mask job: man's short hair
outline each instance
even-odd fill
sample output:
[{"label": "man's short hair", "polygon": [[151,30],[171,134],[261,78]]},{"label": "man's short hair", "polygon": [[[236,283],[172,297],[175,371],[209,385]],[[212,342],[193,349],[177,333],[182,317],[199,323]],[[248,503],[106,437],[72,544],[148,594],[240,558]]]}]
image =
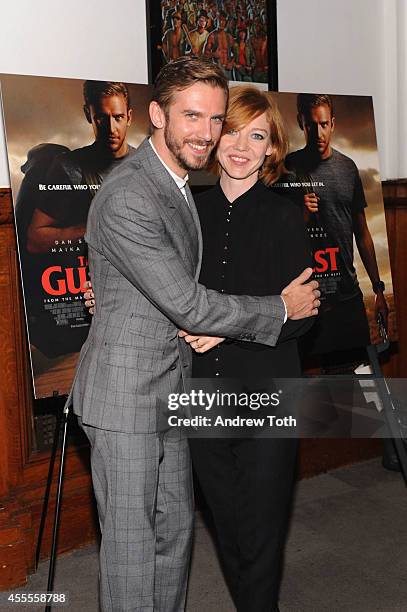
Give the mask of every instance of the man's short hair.
[{"label": "man's short hair", "polygon": [[158,103],[166,115],[167,114],[173,97],[176,92],[181,91],[197,83],[203,83],[223,89],[227,99],[228,93],[228,82],[221,67],[213,63],[210,58],[197,57],[188,55],[190,56],[183,56],[163,66],[156,78],[152,96],[152,100]]},{"label": "man's short hair", "polygon": [[130,98],[128,89],[125,83],[121,82],[86,80],[83,86],[83,93],[85,105],[88,107],[97,105],[103,97],[108,97],[116,95],[120,95],[124,97],[128,110],[130,107]]},{"label": "man's short hair", "polygon": [[317,106],[325,105],[329,107],[331,116],[331,120],[334,116],[334,112],[333,103],[331,97],[327,94],[310,94],[302,93],[297,95],[297,104],[298,120],[302,129],[302,121],[300,121],[301,117],[309,114],[312,108],[319,107]]}]

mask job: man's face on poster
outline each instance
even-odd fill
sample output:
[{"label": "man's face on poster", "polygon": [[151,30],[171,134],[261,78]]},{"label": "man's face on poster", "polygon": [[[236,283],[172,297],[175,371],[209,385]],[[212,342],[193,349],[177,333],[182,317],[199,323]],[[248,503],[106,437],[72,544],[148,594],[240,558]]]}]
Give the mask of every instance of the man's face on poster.
[{"label": "man's face on poster", "polygon": [[92,125],[96,142],[113,157],[121,157],[126,153],[127,149],[126,136],[127,130],[131,123],[132,110],[127,108],[127,104],[124,96],[120,95],[104,96],[94,105],[88,107],[84,106],[85,115],[88,121]]},{"label": "man's face on poster", "polygon": [[258,20],[255,23],[256,38],[257,36],[258,38],[264,36],[264,32],[262,23]]},{"label": "man's face on poster", "polygon": [[198,27],[200,30],[204,30],[206,28],[207,22],[207,18],[204,16],[200,16],[198,20]]},{"label": "man's face on poster", "polygon": [[222,13],[219,17],[218,22],[218,28],[222,30],[224,30],[226,27],[227,23],[227,19]]},{"label": "man's face on poster", "polygon": [[180,29],[181,27],[181,16],[179,13],[175,13],[172,18],[172,25],[173,29]]},{"label": "man's face on poster", "polygon": [[301,116],[300,125],[304,131],[307,147],[313,152],[317,154],[322,159],[328,158],[331,154],[331,140],[335,125],[335,119],[331,115],[331,110],[328,105],[324,104],[318,106],[312,107],[307,114]]},{"label": "man's face on poster", "polygon": [[246,38],[246,31],[244,30],[239,30],[238,36],[239,42],[245,42]]}]

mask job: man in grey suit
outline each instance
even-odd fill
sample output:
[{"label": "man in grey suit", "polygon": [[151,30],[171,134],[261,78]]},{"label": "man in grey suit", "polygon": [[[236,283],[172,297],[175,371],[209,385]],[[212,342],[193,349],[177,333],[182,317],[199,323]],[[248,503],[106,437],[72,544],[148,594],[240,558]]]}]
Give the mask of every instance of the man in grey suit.
[{"label": "man in grey suit", "polygon": [[190,57],[177,60],[165,66],[156,80],[150,112],[154,135],[141,144],[136,154],[110,175],[95,198],[89,214],[86,238],[88,244],[90,270],[97,307],[88,338],[81,353],[73,390],[74,408],[91,443],[92,474],[102,535],[100,554],[101,607],[103,611],[181,612],[184,608],[191,540],[193,509],[191,470],[186,439],[180,430],[168,428],[164,418],[169,393],[183,391],[183,381],[191,372],[191,348],[178,336],[178,329],[275,345],[286,317],[298,319],[317,314],[319,292],[315,281],[306,283],[312,271],[308,269],[282,292],[284,296],[256,297],[225,295],[207,289],[197,283],[202,253],[202,241],[198,217],[187,181],[187,170],[204,167],[221,133],[228,92],[227,82],[220,68],[205,60]]}]

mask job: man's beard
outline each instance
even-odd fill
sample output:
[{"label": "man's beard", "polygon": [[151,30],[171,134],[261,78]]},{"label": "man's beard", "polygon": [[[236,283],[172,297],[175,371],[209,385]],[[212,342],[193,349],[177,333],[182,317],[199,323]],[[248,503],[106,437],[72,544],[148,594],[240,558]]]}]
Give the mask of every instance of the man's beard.
[{"label": "man's beard", "polygon": [[[174,136],[169,127],[169,122],[167,122],[164,129],[164,134],[165,142],[168,148],[181,168],[187,171],[192,170],[198,170],[207,166],[209,158],[215,144],[213,141],[208,142],[196,139],[186,139],[180,143]],[[208,146],[207,154],[200,157],[189,159],[187,157],[182,150],[182,146],[187,143],[204,146]],[[191,153],[192,158],[193,153]]]}]

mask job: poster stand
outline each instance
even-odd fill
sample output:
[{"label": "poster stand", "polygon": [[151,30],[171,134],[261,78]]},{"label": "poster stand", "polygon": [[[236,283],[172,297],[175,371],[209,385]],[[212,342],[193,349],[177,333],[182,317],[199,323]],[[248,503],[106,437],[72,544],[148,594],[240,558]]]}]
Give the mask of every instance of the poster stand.
[{"label": "poster stand", "polygon": [[[378,322],[382,343],[378,345],[371,345],[367,346],[367,352],[374,378],[378,395],[383,407],[384,418],[390,433],[390,438],[394,444],[400,465],[402,475],[407,487],[407,451],[406,444],[401,435],[400,426],[397,416],[397,408],[396,403],[392,396],[386,380],[383,375],[379,361],[378,355],[388,349],[390,345],[387,335],[382,316],[379,314]],[[369,378],[370,375],[366,375],[359,378]]]},{"label": "poster stand", "polygon": [[[55,462],[62,431],[61,450],[60,460],[57,478],[57,487],[52,535],[49,567],[47,587],[47,593],[52,593],[54,584],[55,569],[57,546],[57,539],[60,515],[62,493],[63,475],[66,453],[66,444],[68,423],[70,412],[69,408],[71,404],[67,401],[61,413],[57,415],[56,425],[51,455],[46,487],[43,504],[36,550],[35,568],[38,569],[43,533],[47,516],[50,492],[52,484]],[[51,603],[46,603],[45,612],[51,612]]]}]

